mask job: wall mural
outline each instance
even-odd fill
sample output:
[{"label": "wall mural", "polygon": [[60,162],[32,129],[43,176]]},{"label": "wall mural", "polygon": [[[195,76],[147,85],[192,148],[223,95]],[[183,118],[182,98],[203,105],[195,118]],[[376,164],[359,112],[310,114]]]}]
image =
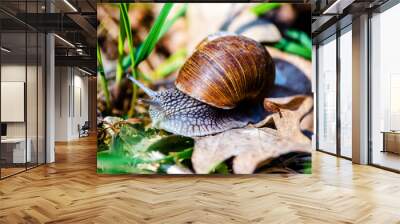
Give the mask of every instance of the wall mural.
[{"label": "wall mural", "polygon": [[311,173],[311,140],[313,133],[313,103],[311,81],[311,13],[309,4],[262,3],[225,4],[121,3],[97,4],[98,26],[98,46],[97,50],[98,68],[98,135],[97,172],[101,174],[221,174],[286,173]]}]

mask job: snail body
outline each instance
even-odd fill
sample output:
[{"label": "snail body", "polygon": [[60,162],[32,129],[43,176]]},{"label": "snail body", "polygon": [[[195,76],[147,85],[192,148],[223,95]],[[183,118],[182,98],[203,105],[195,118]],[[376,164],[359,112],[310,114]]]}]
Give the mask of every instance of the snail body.
[{"label": "snail body", "polygon": [[130,79],[150,96],[151,100],[143,100],[150,105],[149,112],[154,127],[162,129],[177,134],[191,137],[209,135],[225,131],[230,129],[243,127],[250,123],[255,123],[262,119],[265,113],[262,107],[262,100],[272,85],[275,77],[274,64],[270,56],[264,47],[258,43],[246,37],[230,34],[221,34],[208,37],[199,44],[195,51],[182,67],[175,82],[175,88],[157,92],[151,90],[136,80],[130,77]]}]

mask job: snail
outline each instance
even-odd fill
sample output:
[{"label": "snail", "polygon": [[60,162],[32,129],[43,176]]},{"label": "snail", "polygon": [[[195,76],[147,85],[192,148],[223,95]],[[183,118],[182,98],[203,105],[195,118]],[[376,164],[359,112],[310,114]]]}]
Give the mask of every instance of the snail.
[{"label": "snail", "polygon": [[141,100],[150,105],[149,112],[153,126],[180,135],[192,137],[209,135],[219,133],[230,129],[243,127],[251,123],[255,123],[263,119],[266,113],[262,106],[262,100],[274,82],[275,76],[275,68],[272,58],[264,47],[256,41],[243,36],[227,33],[218,33],[208,37],[198,44],[194,52],[187,60],[179,71],[174,88],[156,92],[145,86],[137,80],[129,76],[130,80],[141,88],[151,98]]}]

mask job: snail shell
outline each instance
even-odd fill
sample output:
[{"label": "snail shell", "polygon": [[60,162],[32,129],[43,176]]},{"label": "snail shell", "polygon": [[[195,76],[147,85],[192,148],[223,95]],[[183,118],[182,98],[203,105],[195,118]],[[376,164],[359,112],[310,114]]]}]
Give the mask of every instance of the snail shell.
[{"label": "snail shell", "polygon": [[179,73],[175,83],[177,89],[190,96],[202,102],[215,107],[225,109],[230,109],[234,108],[240,103],[245,100],[252,101],[264,97],[269,86],[272,86],[275,78],[275,68],[272,58],[263,46],[257,42],[246,37],[233,34],[223,33],[210,36],[201,42],[197,47],[195,51],[185,63]]},{"label": "snail shell", "polygon": [[198,45],[195,51],[182,67],[175,83],[177,87],[156,92],[148,88],[132,77],[127,77],[144,91],[151,99],[145,100],[150,106],[149,111],[153,127],[163,129],[173,133],[191,137],[209,135],[222,132],[230,129],[243,127],[250,123],[256,123],[263,119],[267,113],[263,107],[263,101],[258,98],[264,98],[273,86],[275,75],[275,66],[269,54],[264,47],[255,41],[242,36],[224,33],[210,36]]}]

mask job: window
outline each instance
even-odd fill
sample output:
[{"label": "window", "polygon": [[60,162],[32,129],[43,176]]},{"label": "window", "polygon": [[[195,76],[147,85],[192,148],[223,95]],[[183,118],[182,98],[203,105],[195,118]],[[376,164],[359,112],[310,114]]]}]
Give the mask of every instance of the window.
[{"label": "window", "polygon": [[341,35],[339,39],[340,43],[340,103],[340,154],[345,157],[352,158],[352,35],[351,26],[350,26],[343,30]]},{"label": "window", "polygon": [[398,52],[400,52],[400,46],[397,41],[400,39],[400,34],[396,28],[400,19],[400,5],[397,5],[379,14],[375,14],[371,19],[371,96],[370,101],[371,139],[372,143],[371,154],[371,162],[376,165],[387,167],[393,169],[400,170],[400,102],[399,98],[400,94],[400,65],[398,57]]},{"label": "window", "polygon": [[318,149],[324,151],[332,153],[336,153],[336,37],[334,36],[327,40],[327,42],[319,46],[318,51],[318,120]]},{"label": "window", "polygon": [[[45,35],[37,30],[1,11],[0,16],[2,20],[0,24],[0,83],[1,81],[0,90],[1,95],[0,100],[0,121],[2,129],[2,137],[0,147],[0,178],[4,178],[37,166],[41,164],[45,163],[45,70],[44,68],[46,55],[45,50]],[[41,1],[28,2],[24,1],[6,1],[2,6],[8,6],[19,9],[19,16],[24,17],[25,13],[37,13],[41,11],[40,6],[45,3]]]}]

